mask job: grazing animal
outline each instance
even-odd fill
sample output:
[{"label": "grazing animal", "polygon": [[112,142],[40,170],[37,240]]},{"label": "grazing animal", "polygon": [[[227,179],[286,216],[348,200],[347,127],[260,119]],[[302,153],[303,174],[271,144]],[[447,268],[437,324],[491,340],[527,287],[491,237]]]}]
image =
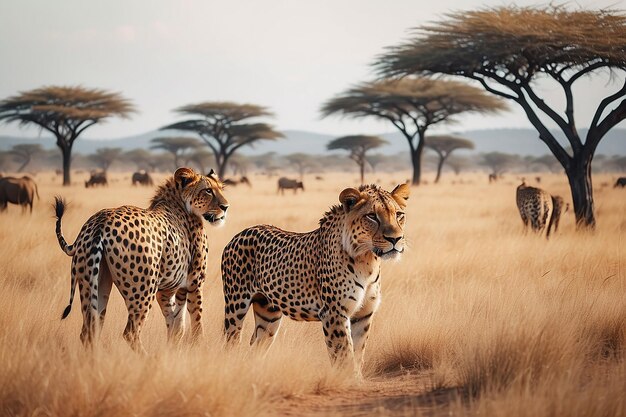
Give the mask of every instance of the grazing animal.
[{"label": "grazing animal", "polygon": [[303,182],[293,179],[289,179],[285,177],[281,177],[278,181],[278,192],[282,193],[284,196],[284,190],[287,189],[292,189],[294,190],[294,194],[296,194],[298,189],[302,189],[303,192],[304,190]]},{"label": "grazing animal", "polygon": [[38,188],[34,180],[28,176],[22,176],[21,178],[9,177],[4,177],[0,178],[0,212],[7,210],[8,203],[10,203],[22,206],[22,212],[26,211],[28,205],[30,208],[30,213],[32,213],[35,194],[39,200]]},{"label": "grazing animal", "polygon": [[488,177],[489,183],[496,182],[498,180],[498,176],[496,174],[491,173]]},{"label": "grazing animal", "polygon": [[540,176],[536,176],[535,179],[537,183],[541,183],[541,178]]},{"label": "grazing animal", "polygon": [[88,181],[85,181],[85,188],[88,188],[93,187],[97,185],[104,186],[108,186],[107,176],[105,172],[92,172]]},{"label": "grazing animal", "polygon": [[614,188],[620,187],[622,188],[626,187],[626,177],[621,177],[617,179],[615,185],[614,183]]},{"label": "grazing animal", "polygon": [[228,203],[222,193],[222,184],[214,173],[207,176],[199,175],[189,168],[180,168],[158,188],[147,209],[129,206],[101,210],[92,216],[83,226],[74,244],[68,245],[61,231],[61,221],[66,205],[60,197],[56,197],[56,234],[61,248],[67,255],[72,256],[70,301],[61,318],[67,317],[70,312],[76,284],[79,284],[83,322],[81,339],[84,344],[90,344],[104,320],[112,283],[119,289],[128,310],[128,320],[123,336],[136,351],[144,351],[139,337],[142,326],[155,297],[160,305],[168,330],[168,338],[176,340],[183,336],[185,315],[182,310],[186,306],[191,318],[191,330],[194,337],[201,335],[201,307],[202,285],[206,276],[208,241],[203,229],[203,219],[216,226],[224,223]]},{"label": "grazing animal", "polygon": [[131,181],[133,186],[138,185],[136,184],[147,186],[153,186],[153,182],[152,178],[149,174],[149,173],[143,170],[139,171],[132,174]]},{"label": "grazing animal", "polygon": [[390,193],[374,185],[362,186],[358,189],[350,188],[343,190],[339,196],[340,205],[333,206],[320,220],[318,229],[307,233],[285,231],[270,225],[259,225],[243,230],[228,243],[222,254],[222,274],[225,303],[224,331],[227,340],[234,343],[240,341],[243,319],[251,305],[254,311],[255,325],[250,344],[270,345],[279,328],[282,315],[301,321],[321,321],[329,355],[333,363],[353,363],[358,373],[363,360],[363,354],[371,323],[380,301],[380,259],[397,259],[404,250],[405,244],[404,235],[405,209],[410,189],[406,183],[398,186]]},{"label": "grazing animal", "polygon": [[[523,182],[517,187],[516,196],[516,203],[525,228],[530,225],[531,229],[538,234],[545,234],[547,239],[550,234],[552,226],[556,233],[563,209],[563,199],[558,196],[553,196],[539,188],[528,186]],[[566,212],[570,205],[565,205]]]},{"label": "grazing animal", "polygon": [[245,184],[251,187],[251,184],[249,180],[246,176],[242,176],[239,180],[233,179],[225,179],[223,182],[224,185],[231,186],[235,186],[239,184]]}]

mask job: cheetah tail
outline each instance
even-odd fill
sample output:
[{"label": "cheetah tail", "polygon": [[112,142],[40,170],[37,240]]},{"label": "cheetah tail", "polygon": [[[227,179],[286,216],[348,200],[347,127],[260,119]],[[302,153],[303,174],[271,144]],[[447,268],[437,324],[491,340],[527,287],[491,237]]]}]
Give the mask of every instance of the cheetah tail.
[{"label": "cheetah tail", "polygon": [[56,218],[56,233],[59,244],[64,253],[65,253],[69,256],[73,256],[75,252],[75,249],[73,245],[68,245],[62,233],[61,228],[61,221],[67,204],[63,198],[59,196],[55,196],[55,201],[54,206]]}]

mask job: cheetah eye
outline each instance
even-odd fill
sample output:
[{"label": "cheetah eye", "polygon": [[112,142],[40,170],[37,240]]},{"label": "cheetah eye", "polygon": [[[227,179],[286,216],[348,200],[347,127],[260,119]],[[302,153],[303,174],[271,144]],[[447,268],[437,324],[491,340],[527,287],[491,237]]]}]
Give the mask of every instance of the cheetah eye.
[{"label": "cheetah eye", "polygon": [[405,213],[403,212],[396,212],[396,216],[397,220],[401,221],[402,220],[404,219]]},{"label": "cheetah eye", "polygon": [[366,218],[377,223],[378,225],[379,221],[377,215],[374,213],[370,213],[365,215]]},{"label": "cheetah eye", "polygon": [[208,188],[206,189],[205,190],[205,191],[207,194],[212,196],[214,194],[212,189]]}]

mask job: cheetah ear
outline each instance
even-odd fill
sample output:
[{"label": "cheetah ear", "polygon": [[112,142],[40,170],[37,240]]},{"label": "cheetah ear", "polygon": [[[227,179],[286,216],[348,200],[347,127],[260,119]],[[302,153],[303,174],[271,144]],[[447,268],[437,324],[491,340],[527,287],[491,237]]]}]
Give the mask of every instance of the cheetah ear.
[{"label": "cheetah ear", "polygon": [[175,182],[181,186],[181,188],[185,188],[188,184],[192,182],[197,178],[197,174],[190,168],[183,167],[177,169],[174,175]]},{"label": "cheetah ear", "polygon": [[360,192],[356,189],[352,188],[346,188],[340,193],[339,200],[343,206],[345,213],[349,212],[359,201],[362,197]]},{"label": "cheetah ear", "polygon": [[216,178],[216,174],[214,170],[212,168],[207,175],[208,177],[215,176]]},{"label": "cheetah ear", "polygon": [[407,200],[409,199],[410,191],[410,187],[408,183],[404,183],[396,186],[391,193],[391,194],[394,199],[400,206],[400,207],[405,208],[407,204]]}]

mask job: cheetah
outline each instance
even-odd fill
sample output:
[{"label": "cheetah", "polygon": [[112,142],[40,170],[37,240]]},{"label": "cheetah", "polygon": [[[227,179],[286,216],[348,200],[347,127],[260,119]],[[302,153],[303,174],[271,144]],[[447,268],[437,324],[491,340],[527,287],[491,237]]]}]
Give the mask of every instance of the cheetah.
[{"label": "cheetah", "polygon": [[257,225],[244,230],[233,237],[224,249],[222,257],[222,274],[225,303],[224,331],[226,340],[230,343],[239,343],[244,318],[250,306],[254,309],[255,326],[250,345],[269,347],[278,331],[282,314],[299,321],[321,321],[331,363],[344,367],[352,367],[360,376],[365,346],[373,316],[381,302],[380,271],[381,260],[398,259],[405,249],[404,231],[406,206],[410,190],[408,184],[400,184],[390,193],[373,184],[343,190],[339,196],[340,205],[335,205],[322,217],[316,230],[306,233],[286,231],[270,225]]},{"label": "cheetah", "polygon": [[[516,196],[516,203],[525,228],[530,226],[533,231],[541,235],[545,234],[546,238],[549,238],[553,226],[555,232],[557,231],[564,204],[563,198],[559,196],[552,196],[547,192],[539,188],[528,186],[524,181],[517,187]],[[567,211],[569,205],[565,205],[565,211]]]},{"label": "cheetah", "polygon": [[164,315],[170,340],[179,340],[183,336],[185,315],[183,309],[186,305],[190,316],[192,336],[197,339],[202,333],[201,321],[202,285],[205,279],[208,250],[207,238],[203,228],[203,219],[216,226],[224,223],[229,205],[222,193],[223,186],[213,171],[207,176],[199,175],[189,168],[180,168],[158,188],[148,209],[128,206],[101,210],[88,219],[72,246],[67,243],[61,231],[61,221],[66,205],[62,198],[56,197],[56,234],[61,249],[72,258],[70,301],[62,316],[63,320],[70,314],[76,283],[79,285],[83,322],[80,338],[84,345],[90,345],[104,320],[112,283],[119,289],[128,310],[128,320],[123,335],[133,349],[140,352],[145,352],[139,337],[141,329],[155,297]]}]

